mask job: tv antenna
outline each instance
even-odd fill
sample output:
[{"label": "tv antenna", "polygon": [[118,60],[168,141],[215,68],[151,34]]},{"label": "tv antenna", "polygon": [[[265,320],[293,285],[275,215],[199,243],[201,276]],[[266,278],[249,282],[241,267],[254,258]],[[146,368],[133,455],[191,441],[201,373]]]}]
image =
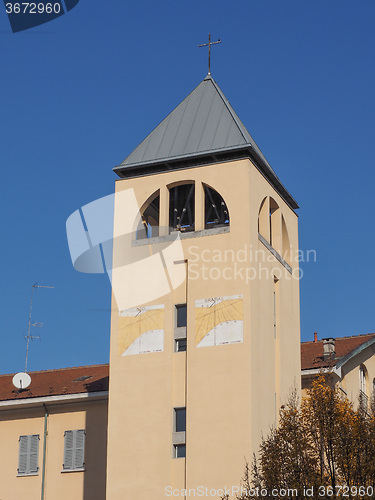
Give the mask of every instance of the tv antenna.
[{"label": "tv antenna", "polygon": [[40,339],[40,337],[38,336],[33,336],[31,333],[31,328],[34,327],[39,327],[39,328],[43,327],[43,323],[36,322],[32,323],[32,315],[33,297],[34,291],[38,288],[47,288],[51,289],[55,287],[53,286],[40,285],[36,284],[32,285],[31,297],[30,301],[29,316],[28,327],[28,331],[26,336],[24,336],[26,340],[26,350],[25,369],[25,373],[27,373],[27,368],[29,349],[30,340]]}]

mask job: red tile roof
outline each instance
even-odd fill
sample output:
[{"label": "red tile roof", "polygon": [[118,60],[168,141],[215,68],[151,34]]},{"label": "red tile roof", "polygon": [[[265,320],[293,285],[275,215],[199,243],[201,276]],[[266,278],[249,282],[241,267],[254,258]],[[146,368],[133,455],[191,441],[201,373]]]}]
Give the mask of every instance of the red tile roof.
[{"label": "red tile roof", "polygon": [[[76,367],[34,372],[30,372],[31,380],[30,386],[24,390],[18,390],[13,386],[12,381],[14,374],[0,375],[0,401],[13,400],[49,396],[107,391],[109,386],[109,364],[97,365]],[[332,365],[358,347],[369,340],[375,337],[375,333],[347,337],[335,338],[335,348],[336,354],[334,360],[323,360],[323,341],[319,340],[316,342],[311,341],[301,343],[301,358],[302,370],[314,369]]]},{"label": "red tile roof", "polygon": [[340,337],[335,339],[335,357],[330,360],[323,360],[323,340],[318,340],[317,342],[311,341],[301,343],[301,365],[303,370],[332,366],[334,364],[341,358],[345,356],[364,343],[375,337],[375,333],[346,337]]},{"label": "red tile roof", "polygon": [[69,368],[32,372],[29,373],[31,380],[31,384],[27,389],[19,390],[13,385],[12,380],[14,374],[6,375],[0,375],[0,401],[50,396],[95,392],[104,391],[108,391],[109,381],[109,364],[98,365]]}]

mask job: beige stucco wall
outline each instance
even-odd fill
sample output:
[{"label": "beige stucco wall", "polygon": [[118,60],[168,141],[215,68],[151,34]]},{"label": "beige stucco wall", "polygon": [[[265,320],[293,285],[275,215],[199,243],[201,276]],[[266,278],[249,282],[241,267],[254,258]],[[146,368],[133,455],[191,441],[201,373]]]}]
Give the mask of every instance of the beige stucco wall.
[{"label": "beige stucco wall", "polygon": [[[215,489],[239,484],[246,456],[249,460],[258,447],[262,430],[266,432],[275,421],[278,407],[294,384],[299,391],[300,382],[299,283],[258,239],[258,211],[264,196],[272,196],[279,206],[275,224],[281,224],[281,212],[284,217],[293,249],[298,250],[297,217],[248,159],[226,163],[199,167],[133,179],[116,181],[116,193],[133,188],[140,207],[157,189],[161,189],[161,207],[165,207],[168,184],[192,179],[196,186],[196,230],[203,229],[203,200],[202,181],[217,190],[225,200],[230,214],[230,233],[183,239],[184,258],[188,261],[189,279],[176,289],[150,303],[164,305],[164,351],[122,357],[118,354],[119,320],[114,299],[111,332],[108,460],[107,469],[107,498],[113,500],[135,500],[151,497],[157,499],[165,498],[165,486],[181,489],[202,486]],[[195,301],[202,298],[243,295],[243,343],[195,348]],[[268,260],[261,263],[263,271],[259,276],[259,263],[253,261],[241,262],[241,257],[235,257],[235,264],[255,269],[250,280],[234,274],[234,262],[202,262],[202,251],[206,260],[213,256],[215,251],[233,250],[261,251]],[[187,458],[172,459],[173,408],[187,405]],[[188,303],[187,353],[175,353],[173,348],[174,304]],[[115,236],[121,234],[125,216],[124,207],[116,201],[115,216]],[[112,276],[114,289],[124,286],[137,287],[137,276],[125,284],[121,282],[121,272],[115,269]],[[277,333],[274,337],[273,295],[275,288],[274,273],[280,276],[277,286]],[[218,278],[204,279],[201,265],[217,268]],[[298,270],[298,262],[294,259],[288,259],[293,270]],[[149,247],[150,255],[159,250],[155,243]],[[223,270],[232,268],[232,278],[226,279],[231,273]],[[118,255],[115,238],[115,263]]]},{"label": "beige stucco wall", "polygon": [[[69,404],[50,404],[47,397],[46,404],[48,411],[47,432],[45,490],[44,500],[105,500],[105,480],[107,428],[107,402],[105,398],[99,401]],[[15,409],[0,407],[0,441],[1,445],[0,462],[0,500],[36,500],[41,498],[45,408],[40,405],[32,408]],[[85,454],[85,471],[73,472],[62,472],[64,456],[64,431],[77,429],[86,429]],[[19,445],[19,436],[31,434],[40,434],[38,463],[39,469],[38,475],[32,476],[17,476]]]},{"label": "beige stucco wall", "polygon": [[341,384],[347,395],[350,400],[357,403],[359,395],[359,369],[362,364],[365,368],[366,378],[366,394],[369,399],[371,398],[373,390],[375,377],[375,346],[373,345],[368,347],[348,361],[342,368],[342,382]]}]

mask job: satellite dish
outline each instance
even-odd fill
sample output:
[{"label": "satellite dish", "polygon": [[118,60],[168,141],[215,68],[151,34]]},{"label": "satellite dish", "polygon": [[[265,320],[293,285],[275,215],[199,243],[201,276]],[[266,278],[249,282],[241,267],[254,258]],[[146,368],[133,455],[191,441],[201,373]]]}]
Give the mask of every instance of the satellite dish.
[{"label": "satellite dish", "polygon": [[31,382],[31,378],[27,373],[21,372],[15,375],[12,380],[14,386],[19,389],[25,389],[29,386]]}]

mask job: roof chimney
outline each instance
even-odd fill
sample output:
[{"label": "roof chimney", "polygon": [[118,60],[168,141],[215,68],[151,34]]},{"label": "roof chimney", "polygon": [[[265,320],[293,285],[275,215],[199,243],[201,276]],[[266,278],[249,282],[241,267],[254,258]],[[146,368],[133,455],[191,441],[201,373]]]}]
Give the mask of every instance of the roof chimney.
[{"label": "roof chimney", "polygon": [[315,344],[318,340],[318,336],[317,332],[314,332],[314,342]]},{"label": "roof chimney", "polygon": [[333,338],[324,338],[323,341],[323,356],[324,360],[335,357],[335,339]]}]

